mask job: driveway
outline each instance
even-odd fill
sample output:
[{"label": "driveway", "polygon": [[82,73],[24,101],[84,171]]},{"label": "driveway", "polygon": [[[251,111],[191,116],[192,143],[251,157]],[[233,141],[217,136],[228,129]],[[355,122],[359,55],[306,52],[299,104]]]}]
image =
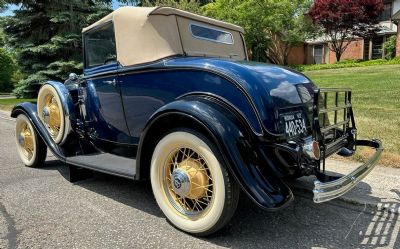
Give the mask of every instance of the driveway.
[{"label": "driveway", "polygon": [[[0,248],[226,248],[400,248],[400,221],[399,217],[400,199],[398,183],[381,190],[375,190],[379,184],[373,179],[368,180],[370,176],[354,190],[346,195],[348,199],[337,200],[322,204],[314,204],[308,187],[312,178],[307,178],[294,182],[295,201],[286,209],[271,213],[261,210],[243,196],[233,219],[225,229],[208,238],[196,238],[175,229],[168,223],[154,201],[149,182],[135,182],[102,174],[96,174],[92,178],[72,184],[68,180],[68,167],[50,155],[45,165],[37,169],[24,167],[18,158],[14,142],[14,121],[10,119],[3,119],[6,113],[0,113]],[[388,177],[399,173],[397,170],[387,173]],[[377,168],[377,172],[386,172],[386,170]],[[390,192],[389,196],[380,193]]]}]

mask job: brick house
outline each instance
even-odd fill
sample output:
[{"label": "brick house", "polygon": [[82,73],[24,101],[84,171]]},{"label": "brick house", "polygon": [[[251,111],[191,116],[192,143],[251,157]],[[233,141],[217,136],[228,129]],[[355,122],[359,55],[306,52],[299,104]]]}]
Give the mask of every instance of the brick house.
[{"label": "brick house", "polygon": [[[380,26],[383,28],[378,32],[376,36],[368,39],[356,38],[350,41],[350,44],[342,56],[342,60],[350,59],[359,60],[363,60],[380,59],[385,57],[383,46],[384,42],[390,37],[397,34],[397,43],[396,56],[400,56],[400,25],[398,25],[400,21],[400,0],[384,0],[384,10],[380,17]],[[289,57],[289,64],[331,64],[336,62],[336,58],[335,53],[329,50],[328,43],[323,39],[315,39],[317,40],[308,41],[304,44],[293,49]]]}]

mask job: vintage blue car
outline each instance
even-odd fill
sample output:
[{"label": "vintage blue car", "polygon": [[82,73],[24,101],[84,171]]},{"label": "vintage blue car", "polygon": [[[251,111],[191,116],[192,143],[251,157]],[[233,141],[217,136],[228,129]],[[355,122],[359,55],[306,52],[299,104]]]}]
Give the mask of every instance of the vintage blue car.
[{"label": "vintage blue car", "polygon": [[[319,89],[304,75],[283,67],[249,61],[241,27],[168,7],[149,8],[123,7],[83,30],[84,50],[84,77],[73,75],[64,83],[50,81],[44,84],[39,91],[37,104],[23,103],[14,108],[11,115],[16,118],[16,141],[19,154],[25,166],[36,167],[43,165],[48,148],[58,159],[70,166],[71,178],[79,177],[80,169],[99,171],[135,180],[150,179],[155,199],[168,220],[181,230],[198,235],[211,234],[224,226],[234,214],[241,190],[262,209],[277,210],[286,206],[293,200],[293,193],[284,180],[315,174],[314,202],[320,203],[341,196],[363,179],[374,167],[384,148],[379,140],[358,140],[349,89]],[[348,175],[340,177],[329,176],[325,170],[325,159],[333,154],[351,157],[357,146],[372,147],[377,151],[368,161]]]}]

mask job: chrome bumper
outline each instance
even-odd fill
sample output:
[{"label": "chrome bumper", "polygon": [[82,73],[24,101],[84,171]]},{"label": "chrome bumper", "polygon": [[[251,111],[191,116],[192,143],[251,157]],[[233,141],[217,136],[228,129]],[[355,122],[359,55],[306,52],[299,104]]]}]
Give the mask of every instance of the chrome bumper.
[{"label": "chrome bumper", "polygon": [[383,150],[382,144],[380,140],[374,140],[370,141],[366,140],[359,140],[356,142],[357,146],[364,146],[374,148],[377,150],[372,157],[366,162],[351,173],[336,180],[324,183],[317,180],[314,183],[314,203],[320,203],[325,202],[341,196],[350,190],[363,179],[369,174],[376,165],[380,157]]}]

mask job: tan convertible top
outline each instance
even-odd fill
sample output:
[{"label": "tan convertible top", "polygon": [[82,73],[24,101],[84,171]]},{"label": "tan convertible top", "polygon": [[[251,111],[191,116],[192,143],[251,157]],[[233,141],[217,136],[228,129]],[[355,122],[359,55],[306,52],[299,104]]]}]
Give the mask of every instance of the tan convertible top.
[{"label": "tan convertible top", "polygon": [[[168,7],[121,7],[92,25],[83,29],[83,34],[109,22],[113,21],[115,35],[118,61],[123,65],[127,66],[151,62],[174,55],[206,56],[213,57],[225,57],[239,60],[243,60],[247,58],[243,37],[244,31],[242,27],[184,11]],[[191,25],[197,25],[215,30],[224,32],[229,34],[232,39],[233,43],[225,43],[212,41],[205,39],[200,39],[192,34]]]}]

